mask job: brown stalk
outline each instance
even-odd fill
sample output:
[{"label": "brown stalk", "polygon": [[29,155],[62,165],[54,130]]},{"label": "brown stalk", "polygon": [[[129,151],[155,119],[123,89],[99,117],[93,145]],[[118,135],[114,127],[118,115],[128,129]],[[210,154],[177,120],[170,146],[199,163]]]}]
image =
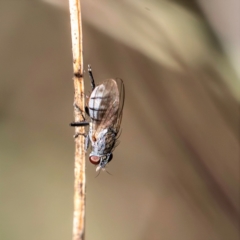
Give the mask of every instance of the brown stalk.
[{"label": "brown stalk", "polygon": [[[74,203],[73,226],[73,240],[84,240],[85,230],[85,186],[86,182],[85,171],[85,163],[84,140],[84,136],[78,133],[84,134],[84,127],[75,127],[75,133],[77,137],[75,139],[75,160],[74,173],[75,177],[74,182]],[[85,104],[84,93],[83,70],[82,32],[81,9],[80,4],[80,0],[69,0],[69,4],[71,25],[72,49],[73,56],[74,86],[74,106],[78,106],[80,109],[84,109]],[[75,107],[74,110],[74,114],[75,122],[83,121],[83,117],[79,109]]]}]

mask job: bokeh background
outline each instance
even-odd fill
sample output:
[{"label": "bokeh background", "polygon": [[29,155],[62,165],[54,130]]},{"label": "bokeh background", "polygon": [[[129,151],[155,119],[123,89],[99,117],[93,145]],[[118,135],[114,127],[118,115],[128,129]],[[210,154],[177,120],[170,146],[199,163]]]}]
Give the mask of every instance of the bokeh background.
[{"label": "bokeh background", "polygon": [[[239,60],[240,46],[238,1],[200,0],[196,1],[178,0],[173,1],[135,0],[112,1],[108,0],[82,0],[84,55],[85,71],[87,63],[91,63],[96,81],[111,77],[122,77],[126,88],[126,97],[122,128],[121,142],[114,152],[114,159],[107,169],[113,176],[103,173],[96,178],[95,166],[87,162],[87,183],[86,240],[102,239],[107,240],[239,240],[239,160],[239,116],[240,82]],[[65,240],[72,238],[74,146],[74,130],[68,126],[73,119],[73,105],[72,59],[68,0],[0,0],[0,145],[0,240]],[[87,94],[90,88],[87,76],[85,82]]]}]

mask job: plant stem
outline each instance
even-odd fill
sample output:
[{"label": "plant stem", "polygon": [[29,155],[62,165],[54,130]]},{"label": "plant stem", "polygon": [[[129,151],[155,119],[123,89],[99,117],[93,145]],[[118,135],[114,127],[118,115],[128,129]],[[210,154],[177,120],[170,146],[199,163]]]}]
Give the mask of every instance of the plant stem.
[{"label": "plant stem", "polygon": [[[85,161],[84,140],[84,136],[78,133],[84,134],[84,127],[75,127],[75,133],[77,137],[75,139],[75,160],[74,173],[75,177],[74,184],[74,203],[73,226],[73,240],[84,240],[85,230],[85,186],[86,182],[85,171]],[[80,0],[69,0],[69,4],[71,24],[72,50],[73,55],[74,85],[74,105],[77,105],[80,109],[84,109],[85,104],[84,97],[83,67],[82,40],[82,26],[81,15]],[[83,117],[79,109],[75,107],[74,114],[75,122],[83,121]]]}]

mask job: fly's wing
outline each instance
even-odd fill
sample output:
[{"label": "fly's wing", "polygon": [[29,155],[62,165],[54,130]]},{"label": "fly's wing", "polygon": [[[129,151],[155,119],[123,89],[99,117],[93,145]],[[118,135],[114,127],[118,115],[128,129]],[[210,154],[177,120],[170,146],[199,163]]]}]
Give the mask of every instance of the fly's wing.
[{"label": "fly's wing", "polygon": [[119,106],[117,114],[117,120],[115,124],[114,125],[114,129],[116,132],[117,134],[119,131],[122,119],[123,110],[125,98],[125,89],[124,84],[122,80],[123,79],[117,78],[115,80],[118,86],[119,98]]},{"label": "fly's wing", "polygon": [[124,103],[124,87],[122,79],[108,79],[101,84],[95,88],[91,95],[88,106],[89,106],[89,114],[91,118],[92,122],[92,132],[95,138],[97,138],[99,133],[101,130],[112,127],[117,133],[119,130],[122,116],[122,112]]}]

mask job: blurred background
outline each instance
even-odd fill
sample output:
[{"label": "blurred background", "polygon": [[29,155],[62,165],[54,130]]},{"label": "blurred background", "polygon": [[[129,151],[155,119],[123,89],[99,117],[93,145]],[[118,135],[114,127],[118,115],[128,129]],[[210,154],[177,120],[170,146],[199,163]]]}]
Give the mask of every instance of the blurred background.
[{"label": "blurred background", "polygon": [[[138,0],[113,1],[109,0],[82,0],[84,55],[85,71],[88,63],[92,65],[95,80],[99,82],[110,77],[121,77],[125,82],[126,96],[122,127],[121,143],[114,152],[114,159],[107,167],[112,176],[103,172],[96,178],[95,166],[87,162],[87,185],[86,240],[102,239],[107,240],[239,240],[239,167],[240,157],[239,152],[240,48],[238,1],[174,0],[170,1]],[[73,119],[73,104],[72,57],[68,0],[0,0],[0,67],[1,71],[0,92],[0,240],[7,240],[69,240],[72,236],[74,148],[73,131],[68,125]],[[88,76],[85,80],[86,94],[90,90]]]}]

